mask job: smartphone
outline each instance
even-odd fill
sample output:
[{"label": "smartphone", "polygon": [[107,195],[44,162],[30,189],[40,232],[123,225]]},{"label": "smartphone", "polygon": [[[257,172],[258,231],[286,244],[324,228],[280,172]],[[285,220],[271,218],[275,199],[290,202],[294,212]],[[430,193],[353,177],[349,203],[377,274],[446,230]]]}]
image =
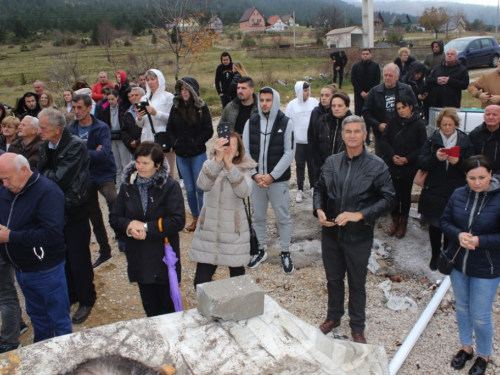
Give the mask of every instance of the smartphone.
[{"label": "smartphone", "polygon": [[230,144],[230,123],[228,122],[219,122],[218,126],[217,127],[218,137],[221,138],[225,138],[227,139],[227,143],[223,145],[225,146],[229,146]]}]

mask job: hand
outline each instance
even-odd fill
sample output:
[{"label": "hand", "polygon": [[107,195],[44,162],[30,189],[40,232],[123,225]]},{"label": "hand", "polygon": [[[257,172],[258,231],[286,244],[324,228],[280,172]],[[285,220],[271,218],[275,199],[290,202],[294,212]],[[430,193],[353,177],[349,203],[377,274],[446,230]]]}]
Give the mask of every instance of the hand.
[{"label": "hand", "polygon": [[480,94],[479,97],[480,100],[485,103],[489,101],[491,97],[491,93],[490,95],[488,92],[484,92]]},{"label": "hand", "polygon": [[146,115],[147,114],[146,111],[137,110],[139,109],[136,106],[134,109],[137,115],[137,119],[140,121],[142,121],[142,120]]},{"label": "hand", "polygon": [[443,85],[447,84],[447,83],[449,79],[449,77],[442,76],[437,78],[437,83],[441,85]]},{"label": "hand", "polygon": [[382,132],[384,131],[387,125],[386,123],[380,123],[378,127],[379,131]]},{"label": "hand", "polygon": [[221,93],[220,92],[219,96],[223,96],[225,94]]},{"label": "hand", "polygon": [[458,163],[459,159],[459,157],[448,156],[448,160],[452,165],[456,165]]},{"label": "hand", "polygon": [[267,174],[263,176],[262,183],[262,187],[266,187],[266,188],[270,186],[274,181],[274,178],[269,174]]},{"label": "hand", "polygon": [[395,164],[399,166],[402,166],[404,164],[402,160],[402,159],[406,159],[404,158],[402,158],[397,155],[394,155],[392,159],[394,163]]},{"label": "hand", "polygon": [[[224,162],[225,168],[228,170],[232,169],[233,165],[233,160],[236,155],[236,153],[239,151],[235,148],[232,148],[228,146],[226,146],[226,150],[225,151],[223,160]],[[224,138],[225,141],[227,142],[228,141]]]},{"label": "hand", "polygon": [[459,236],[460,245],[465,248],[471,250],[475,250],[475,248],[479,246],[479,239],[477,236],[473,236],[471,233],[461,232]]},{"label": "hand", "polygon": [[144,240],[146,237],[146,232],[144,228],[144,222],[141,222],[137,220],[132,220],[129,224],[127,228],[127,231],[131,234],[134,239],[139,240]]},{"label": "hand", "polygon": [[365,98],[367,97],[368,93],[363,91],[359,94],[363,97],[362,98],[366,99]]},{"label": "hand", "polygon": [[137,144],[135,140],[131,141],[129,145],[133,148],[136,148],[137,146]]},{"label": "hand", "polygon": [[319,221],[320,225],[327,227],[332,227],[336,225],[336,223],[332,221],[328,221],[326,215],[322,209],[317,209],[317,214]]},{"label": "hand", "polygon": [[489,102],[493,104],[500,104],[500,95],[490,95]]},{"label": "hand", "polygon": [[425,99],[427,96],[427,94],[419,94],[418,97],[419,100],[425,100]]},{"label": "hand", "polygon": [[146,106],[146,110],[150,115],[155,116],[156,116],[158,112],[157,112],[155,108],[151,106]]},{"label": "hand", "polygon": [[223,137],[221,137],[216,140],[214,147],[215,151],[215,160],[217,164],[221,163],[224,157],[224,154],[227,152],[228,146],[223,146],[227,143],[227,139]]},{"label": "hand", "polygon": [[102,145],[98,145],[96,149],[96,151],[98,151],[102,150]]},{"label": "hand", "polygon": [[399,157],[399,159],[402,164],[403,165],[408,163],[408,162],[407,158],[403,157]]},{"label": "hand", "polygon": [[340,71],[340,67],[336,67],[337,72],[339,69]]},{"label": "hand", "polygon": [[357,222],[363,219],[362,213],[358,212],[343,212],[335,218],[335,223],[340,226],[344,226],[349,222]]},{"label": "hand", "polygon": [[11,230],[6,227],[2,225],[0,225],[0,243],[8,243],[9,241],[10,231]]},{"label": "hand", "polygon": [[444,161],[448,160],[449,155],[441,151],[441,149],[439,149],[436,154],[437,159],[440,161]]}]

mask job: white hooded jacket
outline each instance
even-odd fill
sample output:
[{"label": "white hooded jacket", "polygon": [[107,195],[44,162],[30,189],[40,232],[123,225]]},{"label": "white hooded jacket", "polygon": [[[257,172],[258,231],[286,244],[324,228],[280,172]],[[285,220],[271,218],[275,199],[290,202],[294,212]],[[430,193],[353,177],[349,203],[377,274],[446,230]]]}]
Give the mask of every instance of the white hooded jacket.
[{"label": "white hooded jacket", "polygon": [[304,81],[298,81],[295,85],[295,90],[297,98],[290,101],[286,108],[285,115],[290,118],[294,125],[296,143],[301,144],[307,144],[307,132],[310,120],[311,113],[314,108],[318,106],[318,102],[316,99],[309,97],[305,103],[303,99],[303,89]]}]

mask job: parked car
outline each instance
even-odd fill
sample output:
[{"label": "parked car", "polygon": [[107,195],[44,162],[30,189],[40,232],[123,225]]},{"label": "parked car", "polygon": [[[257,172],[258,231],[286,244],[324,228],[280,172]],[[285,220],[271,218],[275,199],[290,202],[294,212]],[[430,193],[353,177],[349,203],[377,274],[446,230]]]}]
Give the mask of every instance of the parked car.
[{"label": "parked car", "polygon": [[498,63],[500,55],[500,48],[498,42],[492,37],[482,37],[478,36],[476,37],[471,37],[459,38],[449,41],[444,47],[445,51],[452,48],[458,51],[458,57],[462,65],[467,68],[485,65],[489,65],[492,67],[496,67]]}]

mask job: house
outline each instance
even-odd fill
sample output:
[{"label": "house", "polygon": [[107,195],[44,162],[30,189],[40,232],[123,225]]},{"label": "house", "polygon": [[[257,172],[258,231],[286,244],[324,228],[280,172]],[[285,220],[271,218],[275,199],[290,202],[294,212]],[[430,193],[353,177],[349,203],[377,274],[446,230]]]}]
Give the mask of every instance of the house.
[{"label": "house", "polygon": [[266,32],[280,32],[285,30],[288,29],[288,25],[285,23],[283,21],[279,15],[273,15],[268,19],[267,24],[268,22],[268,27],[266,28]]},{"label": "house", "polygon": [[190,17],[185,19],[177,18],[171,23],[168,23],[165,25],[167,30],[169,30],[177,26],[179,29],[183,30],[187,30],[198,29],[200,26],[199,22],[195,19]]},{"label": "house", "polygon": [[466,31],[466,21],[463,16],[459,16],[455,15],[457,16],[451,16],[448,21],[448,22],[444,24],[441,26],[439,31],[449,33],[447,32],[452,32],[458,34],[462,33]]},{"label": "house", "polygon": [[292,14],[288,14],[286,15],[281,16],[281,20],[285,23],[289,25],[287,26],[293,27],[295,25],[295,21]]},{"label": "house", "polygon": [[262,13],[255,7],[247,9],[242,16],[239,21],[240,31],[245,32],[256,32],[265,31],[266,27],[266,21]]},{"label": "house", "polygon": [[355,46],[363,47],[363,28],[356,26],[351,27],[347,27],[338,29],[332,29],[326,34],[327,44],[328,48],[347,48]]},{"label": "house", "polygon": [[389,23],[389,28],[397,27],[398,26],[406,28],[409,28],[411,25],[411,21],[408,14],[404,15],[394,15],[390,22]]},{"label": "house", "polygon": [[374,29],[377,30],[381,30],[383,27],[384,21],[383,17],[382,17],[380,12],[378,12],[378,13],[374,18]]},{"label": "house", "polygon": [[216,32],[217,33],[221,33],[223,29],[223,24],[221,19],[217,15],[213,15],[210,20],[209,25],[210,25],[210,29]]}]

